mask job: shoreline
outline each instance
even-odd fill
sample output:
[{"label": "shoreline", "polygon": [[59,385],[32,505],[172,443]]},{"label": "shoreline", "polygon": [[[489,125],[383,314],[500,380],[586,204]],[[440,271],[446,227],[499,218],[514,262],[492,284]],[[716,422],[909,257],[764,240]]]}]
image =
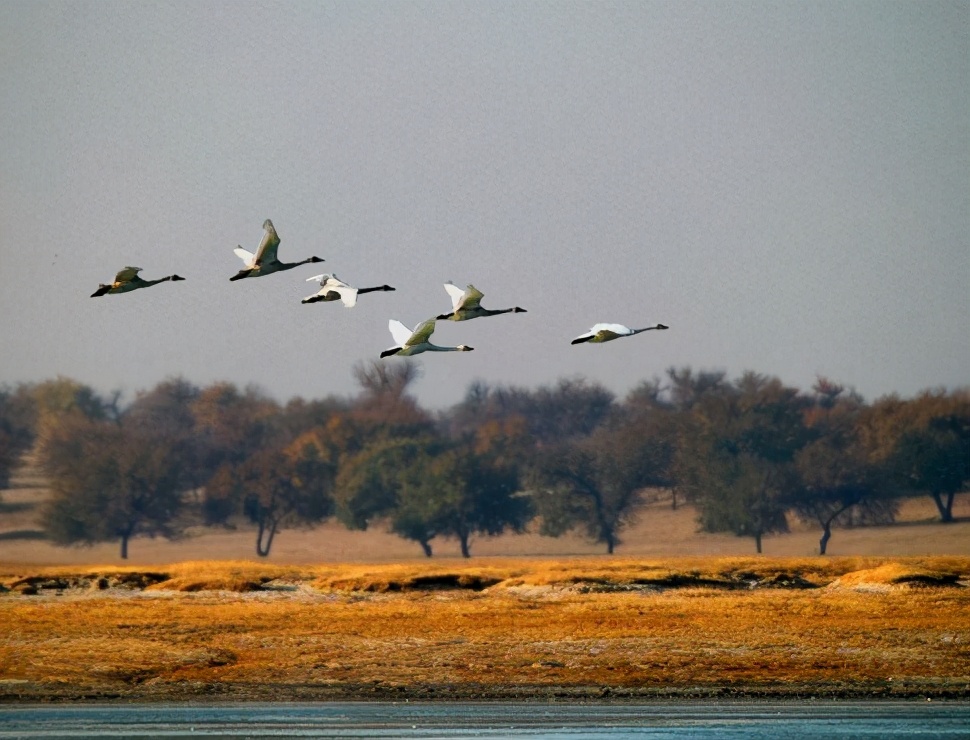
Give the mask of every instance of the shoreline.
[{"label": "shoreline", "polygon": [[259,686],[198,682],[131,688],[15,683],[0,680],[0,706],[15,704],[74,704],[191,702],[200,703],[387,702],[579,703],[586,704],[734,701],[970,701],[970,686],[941,685],[937,682],[913,682],[900,686],[888,686],[883,682],[848,684],[678,686],[656,687],[603,686],[543,686],[484,684],[432,684],[405,686],[384,686],[364,683],[326,686],[280,684]]}]

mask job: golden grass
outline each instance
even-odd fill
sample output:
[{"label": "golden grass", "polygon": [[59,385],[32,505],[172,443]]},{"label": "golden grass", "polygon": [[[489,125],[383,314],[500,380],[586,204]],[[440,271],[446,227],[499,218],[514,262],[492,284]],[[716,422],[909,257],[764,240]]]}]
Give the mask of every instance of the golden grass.
[{"label": "golden grass", "polygon": [[945,586],[957,582],[960,577],[959,570],[953,567],[939,568],[940,563],[936,563],[937,567],[928,567],[923,564],[896,562],[888,562],[873,568],[846,573],[831,585],[845,588],[874,586]]},{"label": "golden grass", "polygon": [[[0,566],[0,584],[53,583],[34,597],[11,592],[0,597],[0,697],[91,696],[151,697],[209,693],[272,699],[299,696],[509,696],[588,690],[630,695],[731,691],[822,694],[859,692],[910,695],[914,692],[966,696],[970,693],[970,589],[955,584],[970,578],[970,557],[894,558],[693,558],[658,560],[496,560],[483,565],[465,562],[346,565],[279,566],[238,561],[177,563],[153,569],[160,582],[134,589],[139,569],[108,566],[83,568]],[[55,584],[88,584],[87,590],[60,589]],[[869,588],[875,583],[893,587],[880,592]]]}]

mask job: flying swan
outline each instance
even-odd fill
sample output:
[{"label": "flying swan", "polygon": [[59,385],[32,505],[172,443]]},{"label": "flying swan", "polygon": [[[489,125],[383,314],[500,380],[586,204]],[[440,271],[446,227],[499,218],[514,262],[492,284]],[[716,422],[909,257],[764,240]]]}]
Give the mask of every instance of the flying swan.
[{"label": "flying swan", "polygon": [[389,329],[394,339],[397,344],[381,353],[381,358],[394,355],[403,356],[411,356],[428,351],[442,352],[459,351],[471,351],[475,348],[464,345],[453,347],[449,346],[445,347],[432,344],[429,340],[435,328],[435,319],[428,319],[417,326],[413,332],[397,320],[391,319],[388,324]]},{"label": "flying swan", "polygon": [[388,285],[358,289],[351,286],[338,279],[335,274],[323,274],[306,279],[307,282],[319,282],[322,286],[317,293],[302,300],[303,304],[325,301],[327,302],[341,300],[346,307],[352,307],[356,305],[357,295],[377,291],[392,291],[396,289]]},{"label": "flying swan", "polygon": [[110,284],[101,284],[91,297],[98,297],[108,294],[115,294],[129,292],[137,289],[149,287],[156,284],[168,281],[182,281],[186,279],[176,274],[155,280],[146,281],[137,275],[143,268],[127,266],[116,274],[114,282]]},{"label": "flying swan", "polygon": [[597,323],[589,331],[577,337],[571,341],[571,344],[590,343],[601,343],[651,330],[665,330],[670,327],[658,323],[657,325],[638,329],[633,329],[619,324],[603,323]]},{"label": "flying swan", "polygon": [[480,317],[492,316],[511,312],[518,313],[527,311],[519,307],[496,310],[491,310],[481,307],[480,302],[484,295],[483,293],[470,284],[463,290],[449,281],[443,285],[451,297],[453,305],[453,312],[436,316],[438,320],[462,321]]},{"label": "flying swan", "polygon": [[235,254],[243,260],[245,267],[229,280],[233,281],[249,277],[257,277],[290,269],[303,264],[323,262],[323,259],[313,256],[299,262],[288,263],[280,262],[277,257],[277,252],[280,242],[278,235],[270,219],[266,219],[262,227],[266,232],[255,254],[248,251],[239,246],[234,250]]}]

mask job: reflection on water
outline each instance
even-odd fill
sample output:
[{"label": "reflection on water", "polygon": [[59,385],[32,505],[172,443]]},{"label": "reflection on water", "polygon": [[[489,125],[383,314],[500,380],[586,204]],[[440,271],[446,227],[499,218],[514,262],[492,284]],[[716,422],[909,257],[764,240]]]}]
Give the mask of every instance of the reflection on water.
[{"label": "reflection on water", "polygon": [[226,738],[296,737],[380,738],[457,738],[480,737],[585,738],[736,738],[889,738],[893,737],[966,738],[970,727],[970,703],[962,702],[720,702],[583,705],[528,703],[456,703],[182,704],[0,706],[0,738],[103,738],[107,737]]}]

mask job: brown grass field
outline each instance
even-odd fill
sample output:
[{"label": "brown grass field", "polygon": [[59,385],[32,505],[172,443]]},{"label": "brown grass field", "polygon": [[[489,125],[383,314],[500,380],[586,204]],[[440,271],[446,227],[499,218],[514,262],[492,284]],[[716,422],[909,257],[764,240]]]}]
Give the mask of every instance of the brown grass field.
[{"label": "brown grass field", "polygon": [[210,698],[241,700],[350,699],[623,699],[709,697],[970,697],[970,558],[700,558],[665,559],[491,559],[482,564],[457,561],[305,566],[205,561],[153,568],[3,566],[0,573],[6,593],[0,597],[0,701]]},{"label": "brown grass field", "polygon": [[135,539],[129,562],[119,561],[116,543],[86,548],[58,548],[37,537],[36,505],[46,493],[36,482],[22,478],[3,497],[0,533],[0,701],[173,699],[270,700],[325,699],[524,699],[607,700],[706,697],[970,697],[970,501],[958,500],[956,524],[939,525],[930,500],[906,502],[897,525],[835,531],[827,558],[815,555],[819,533],[805,526],[765,540],[765,556],[754,556],[752,540],[696,532],[693,510],[660,500],[646,508],[613,558],[579,537],[544,538],[528,533],[473,541],[472,560],[458,559],[454,543],[435,543],[437,557],[425,560],[416,546],[380,531],[349,532],[332,523],[313,530],[283,530],[269,559],[252,563],[253,535],[251,531],[199,531],[180,541]]}]

